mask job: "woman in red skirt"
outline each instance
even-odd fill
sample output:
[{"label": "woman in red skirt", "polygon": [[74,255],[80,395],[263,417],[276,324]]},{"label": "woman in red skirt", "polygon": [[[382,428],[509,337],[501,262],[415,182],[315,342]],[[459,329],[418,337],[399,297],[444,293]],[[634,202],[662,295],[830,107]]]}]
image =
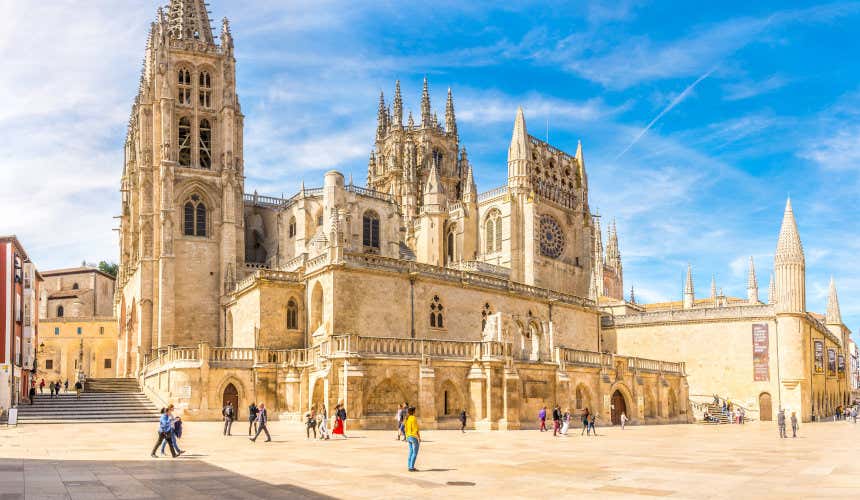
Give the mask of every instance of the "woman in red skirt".
[{"label": "woman in red skirt", "polygon": [[336,435],[340,435],[341,437],[346,438],[344,431],[344,426],[343,415],[345,412],[342,408],[342,404],[338,404],[336,407],[335,416],[335,422],[334,426],[332,430],[332,434]]}]

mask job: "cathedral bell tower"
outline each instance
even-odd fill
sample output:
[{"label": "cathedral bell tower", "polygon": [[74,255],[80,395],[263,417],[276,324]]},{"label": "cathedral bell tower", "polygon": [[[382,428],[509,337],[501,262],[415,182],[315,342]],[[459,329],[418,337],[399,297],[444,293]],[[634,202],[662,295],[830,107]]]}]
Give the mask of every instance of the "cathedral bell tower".
[{"label": "cathedral bell tower", "polygon": [[120,224],[120,264],[117,304],[125,303],[124,315],[131,314],[129,303],[136,307],[135,321],[125,327],[133,340],[125,339],[128,362],[125,373],[132,373],[140,367],[142,355],[157,347],[172,344],[190,345],[204,340],[215,346],[223,342],[222,298],[244,260],[243,207],[243,119],[236,91],[233,39],[226,17],[222,22],[219,44],[213,35],[204,0],[171,0],[166,9],[159,9],[148,36],[138,94],[133,105],[126,142],[122,183],[123,209]]}]

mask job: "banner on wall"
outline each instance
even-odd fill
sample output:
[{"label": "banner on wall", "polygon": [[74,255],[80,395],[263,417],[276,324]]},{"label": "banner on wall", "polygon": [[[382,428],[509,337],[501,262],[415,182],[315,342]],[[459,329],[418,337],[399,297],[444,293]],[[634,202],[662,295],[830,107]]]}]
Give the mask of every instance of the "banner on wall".
[{"label": "banner on wall", "polygon": [[824,374],[824,342],[821,340],[814,340],[814,352],[815,360],[814,365],[815,373],[820,374]]},{"label": "banner on wall", "polygon": [[838,372],[842,375],[845,371],[845,360],[844,355],[840,354],[838,356]]},{"label": "banner on wall", "polygon": [[753,359],[754,381],[769,381],[769,337],[768,324],[752,324]]},{"label": "banner on wall", "polygon": [[836,376],[836,353],[834,349],[828,349],[828,376]]}]

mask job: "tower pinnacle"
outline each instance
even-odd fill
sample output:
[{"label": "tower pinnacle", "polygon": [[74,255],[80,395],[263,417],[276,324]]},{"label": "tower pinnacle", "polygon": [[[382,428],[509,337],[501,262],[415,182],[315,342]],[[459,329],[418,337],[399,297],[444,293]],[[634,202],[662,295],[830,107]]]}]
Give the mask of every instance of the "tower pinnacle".
[{"label": "tower pinnacle", "polygon": [[805,259],[799,234],[791,203],[790,197],[786,203],[784,214],[774,258],[774,264],[776,299],[776,312],[802,313],[806,312],[805,295]]},{"label": "tower pinnacle", "polygon": [[694,290],[691,264],[688,264],[684,290],[683,297],[683,308],[688,309],[692,308],[694,303]]},{"label": "tower pinnacle", "polygon": [[403,107],[400,86],[400,82],[401,81],[397,80],[395,86],[394,105],[393,112],[393,116],[394,126],[398,127],[402,127],[403,121]]},{"label": "tower pinnacle", "polygon": [[826,323],[829,325],[837,325],[842,324],[842,320],[835,282],[832,276],[831,277],[829,287],[829,292],[826,310]]},{"label": "tower pinnacle", "polygon": [[433,117],[431,112],[429,90],[427,77],[425,75],[423,82],[423,86],[421,104],[421,122],[423,127],[428,127],[435,124],[433,122]]},{"label": "tower pinnacle", "polygon": [[747,285],[748,299],[749,304],[758,304],[759,301],[758,296],[758,288],[757,281],[754,264],[753,256],[750,256],[749,260],[748,281]]},{"label": "tower pinnacle", "polygon": [[445,120],[446,132],[450,134],[457,135],[457,128],[454,110],[454,106],[453,102],[452,91],[449,86],[448,91],[446,105],[446,111]]}]

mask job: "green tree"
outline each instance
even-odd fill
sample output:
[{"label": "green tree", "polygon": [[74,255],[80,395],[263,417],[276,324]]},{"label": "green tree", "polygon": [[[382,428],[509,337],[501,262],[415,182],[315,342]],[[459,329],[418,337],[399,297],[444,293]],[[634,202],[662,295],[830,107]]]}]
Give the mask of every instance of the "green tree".
[{"label": "green tree", "polygon": [[99,270],[116,278],[118,271],[118,264],[112,261],[108,262],[103,260],[99,262],[98,267]]}]

